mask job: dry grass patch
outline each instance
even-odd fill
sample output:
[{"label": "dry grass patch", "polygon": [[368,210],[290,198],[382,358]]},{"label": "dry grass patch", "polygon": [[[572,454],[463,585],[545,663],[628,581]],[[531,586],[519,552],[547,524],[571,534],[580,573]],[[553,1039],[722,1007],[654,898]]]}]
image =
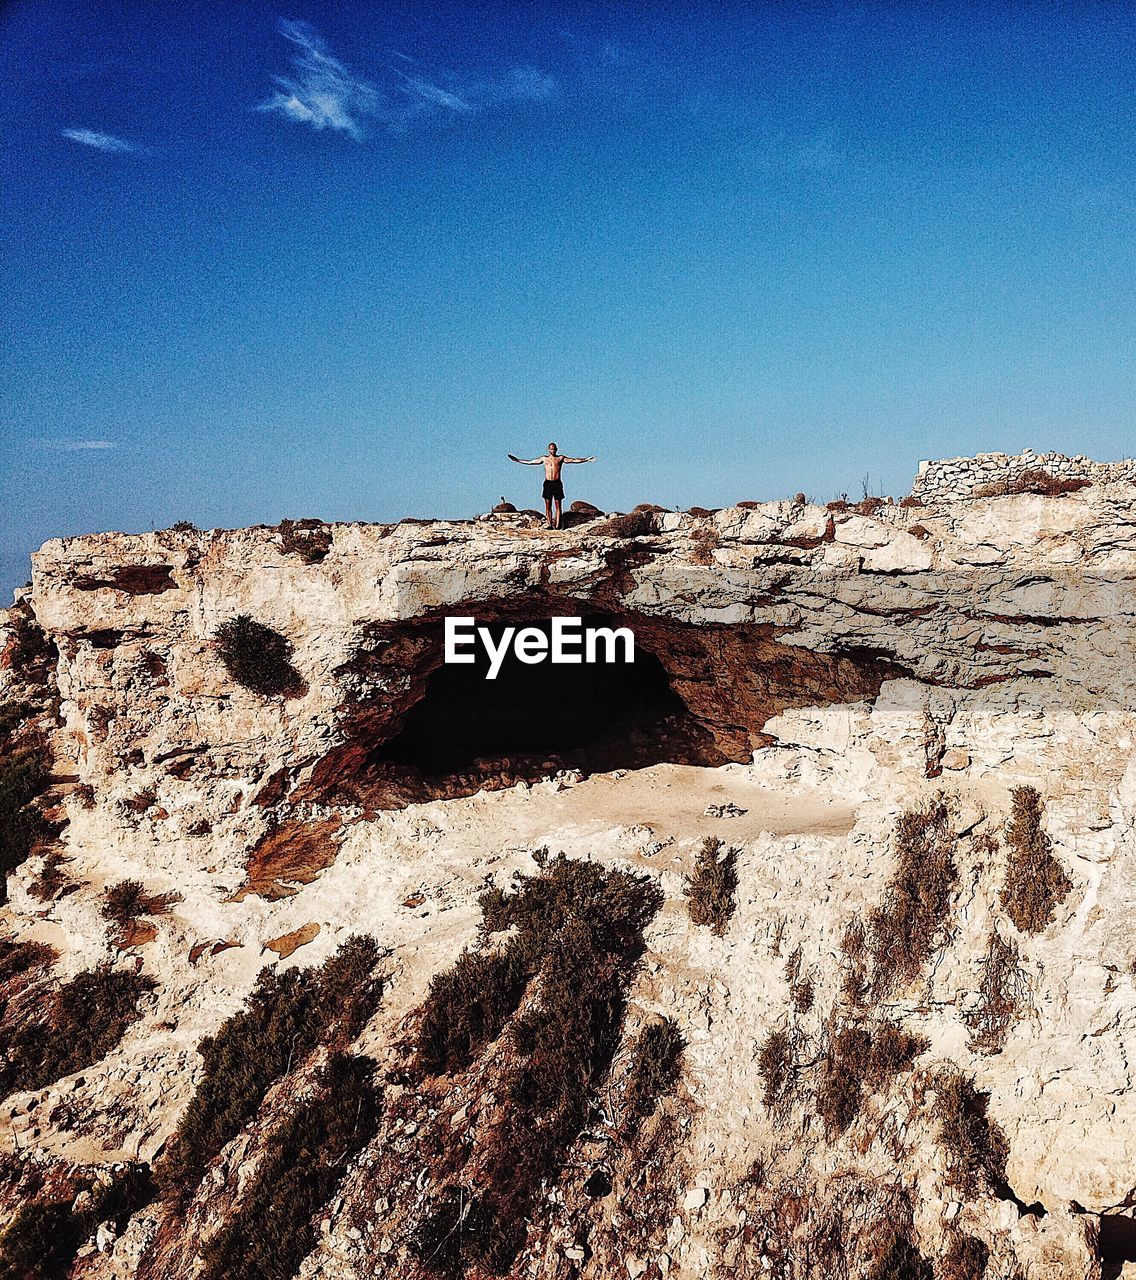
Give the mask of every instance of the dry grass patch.
[{"label": "dry grass patch", "polygon": [[1017,787],[1011,793],[1012,811],[1006,833],[1007,851],[1006,877],[1001,892],[1002,907],[1021,933],[1034,934],[1041,932],[1053,919],[1057,906],[1066,898],[1073,884],[1053,854],[1050,840],[1042,828],[1044,809],[1038,791],[1032,787]]},{"label": "dry grass patch", "polygon": [[736,906],[735,895],[738,884],[735,850],[725,848],[721,840],[714,836],[709,836],[704,839],[692,872],[686,879],[684,887],[690,918],[696,924],[708,926],[714,934],[721,936],[725,933]]}]

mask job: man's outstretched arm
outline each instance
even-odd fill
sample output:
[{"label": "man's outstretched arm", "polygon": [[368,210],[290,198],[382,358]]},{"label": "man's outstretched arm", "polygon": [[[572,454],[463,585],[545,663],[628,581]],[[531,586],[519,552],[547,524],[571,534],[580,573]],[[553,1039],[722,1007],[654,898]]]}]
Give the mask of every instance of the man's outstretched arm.
[{"label": "man's outstretched arm", "polygon": [[597,459],[594,456],[577,458],[573,457],[567,457],[563,458],[563,462],[567,464],[579,464],[593,462]]},{"label": "man's outstretched arm", "polygon": [[531,459],[522,459],[510,453],[506,455],[511,461],[525,465],[539,465],[543,463],[543,458]]}]

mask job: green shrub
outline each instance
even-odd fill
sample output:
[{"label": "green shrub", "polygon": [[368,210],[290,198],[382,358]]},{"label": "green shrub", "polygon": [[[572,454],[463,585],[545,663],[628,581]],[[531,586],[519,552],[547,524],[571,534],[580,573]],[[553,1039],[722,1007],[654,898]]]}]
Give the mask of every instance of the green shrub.
[{"label": "green shrub", "polygon": [[205,1265],[198,1280],[291,1280],[318,1240],[318,1215],[344,1177],[350,1159],[369,1142],[377,1130],[380,1098],[372,1082],[373,1063],[366,1059],[337,1052],[315,1079],[315,1095],[300,1102],[271,1136],[235,1214],[204,1248]]},{"label": "green shrub", "polygon": [[380,953],[373,939],[364,936],[351,939],[319,969],[263,969],[244,1008],[225,1022],[215,1036],[205,1038],[197,1048],[204,1062],[201,1080],[155,1173],[164,1197],[175,1204],[187,1203],[210,1162],[256,1113],[269,1087],[301,1062],[319,1042],[340,1043],[355,1036],[381,1000],[382,985],[370,972]]},{"label": "green shrub", "polygon": [[871,912],[867,930],[868,948],[872,964],[871,993],[880,1000],[917,977],[936,946],[946,919],[958,872],[954,859],[956,840],[943,799],[935,799],[926,810],[904,813],[896,826],[896,869],[880,907]]},{"label": "green shrub", "polygon": [[645,1026],[639,1033],[631,1050],[631,1064],[624,1095],[624,1126],[630,1126],[651,1114],[659,1098],[673,1091],[679,1079],[685,1041],[675,1022],[668,1017]]},{"label": "green shrub", "polygon": [[1018,787],[1011,792],[1012,812],[1007,831],[1007,869],[1001,897],[1003,907],[1018,931],[1029,934],[1039,933],[1052,920],[1057,905],[1064,901],[1072,887],[1072,883],[1052,853],[1049,838],[1042,829],[1043,807],[1039,793],[1032,787]]},{"label": "green shrub", "polygon": [[684,886],[690,918],[694,923],[709,926],[714,934],[720,936],[724,934],[735,908],[735,894],[738,884],[736,865],[736,852],[731,849],[724,852],[722,842],[716,837],[711,836],[704,839],[693,870]]},{"label": "green shrub", "polygon": [[140,1016],[139,1004],[142,996],[156,986],[152,979],[128,971],[112,969],[105,965],[79,975],[54,990],[44,1001],[37,1015],[9,1029],[4,1059],[0,1064],[0,1098],[18,1090],[38,1088],[101,1060],[116,1047],[128,1027]]},{"label": "green shrub", "polygon": [[303,681],[291,662],[293,650],[291,643],[280,633],[246,615],[239,615],[220,625],[215,635],[215,642],[221,659],[233,680],[241,686],[266,697],[285,696],[299,692],[303,686]]}]

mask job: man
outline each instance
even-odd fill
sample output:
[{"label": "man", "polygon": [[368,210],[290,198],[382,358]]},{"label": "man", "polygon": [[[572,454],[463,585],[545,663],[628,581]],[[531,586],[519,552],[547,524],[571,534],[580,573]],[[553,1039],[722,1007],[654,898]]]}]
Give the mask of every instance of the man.
[{"label": "man", "polygon": [[545,479],[543,487],[543,493],[546,515],[546,527],[550,529],[560,528],[564,493],[560,472],[564,464],[581,464],[595,461],[595,457],[566,457],[558,454],[556,442],[549,442],[547,455],[534,459],[521,459],[511,454],[507,455],[510,460],[525,465],[543,465],[545,469]]}]

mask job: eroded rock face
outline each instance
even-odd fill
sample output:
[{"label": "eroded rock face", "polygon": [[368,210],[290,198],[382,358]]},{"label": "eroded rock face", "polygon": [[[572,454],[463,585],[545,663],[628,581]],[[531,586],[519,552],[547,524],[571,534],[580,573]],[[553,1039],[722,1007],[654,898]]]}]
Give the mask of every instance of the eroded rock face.
[{"label": "eroded rock face", "polygon": [[[458,1168],[466,1135],[483,1152],[492,1112],[479,1093],[508,1058],[511,1032],[466,1071],[408,1083],[406,1047],[431,981],[479,939],[479,892],[537,872],[543,847],[647,875],[662,893],[638,967],[619,978],[628,1003],[611,1071],[617,1097],[632,1038],[654,1018],[671,1016],[685,1039],[682,1084],[633,1138],[620,1137],[602,1098],[547,1188],[510,1275],[756,1276],[843,1202],[851,1223],[900,1221],[924,1255],[941,1260],[962,1232],[989,1248],[989,1276],[1098,1276],[1101,1254],[1122,1261],[1136,1127],[1130,1044],[1136,1013],[1129,906],[1136,888],[1136,628],[1132,627],[1136,529],[1131,487],[1102,485],[1060,498],[1024,496],[863,512],[781,503],[696,514],[643,511],[546,534],[514,512],[477,521],[328,526],[316,558],[285,549],[274,529],[91,536],[46,544],[19,612],[41,628],[50,667],[58,863],[37,852],[10,879],[5,935],[54,947],[53,982],[110,961],[139,967],[158,984],[114,1051],[78,1073],[0,1102],[0,1137],[15,1131],[36,1168],[69,1170],[157,1157],[201,1077],[197,1045],[243,1004],[262,965],[303,969],[325,960],[350,933],[373,933],[389,958],[384,1006],[351,1048],[374,1061],[384,1100],[376,1139],[349,1161],[301,1276],[431,1275],[414,1243],[419,1205],[447,1205],[452,1171],[428,1166],[434,1148]],[[432,774],[388,757],[414,709],[433,696],[446,614],[513,623],[576,613],[631,627],[663,681],[611,736],[564,752],[550,739]],[[928,1048],[838,1139],[819,1128],[808,1075],[787,1117],[766,1109],[758,1049],[773,1028],[789,1026],[818,1057],[841,1005],[846,925],[884,903],[894,862],[894,819],[947,792],[959,870],[931,964],[869,1012],[926,1039]],[[181,1225],[155,1203],[101,1233],[81,1267],[86,1276],[202,1273],[198,1248],[241,1206],[267,1140],[321,1064],[314,1059],[295,1068],[212,1165]],[[1043,793],[1047,836],[1072,888],[1038,935],[1017,935],[1000,905],[1010,789],[1028,782]],[[963,1196],[946,1177],[934,1105],[946,1064],[975,1080],[1008,1144],[1004,1185]],[[302,690],[266,700],[234,684],[212,644],[218,626],[243,613],[287,637]],[[1015,942],[1027,995],[1000,1048],[976,1047],[971,1027],[994,930]],[[737,909],[721,937],[689,922],[682,887],[707,833],[737,849]],[[174,905],[148,922],[124,960],[103,910],[106,887],[126,879]],[[24,1166],[0,1191],[7,1208],[39,1177]],[[754,1227],[789,1207],[793,1238]],[[24,696],[12,665],[0,670],[4,698]],[[786,965],[813,990],[799,1009]],[[16,615],[0,623],[7,653]]]},{"label": "eroded rock face", "polygon": [[[923,686],[929,708],[946,700],[976,708],[1018,701],[1080,708],[1126,680],[1134,637],[1114,621],[1125,616],[1135,552],[1126,488],[1057,500],[1025,497],[971,503],[951,512],[883,507],[871,516],[782,503],[706,516],[643,513],[659,532],[627,539],[596,534],[605,521],[546,536],[511,515],[467,524],[336,525],[327,557],[310,565],[281,549],[275,530],[94,536],[48,544],[35,556],[32,600],[37,619],[60,648],[59,686],[80,772],[95,777],[176,761],[214,777],[266,778],[285,768],[287,788],[351,774],[392,735],[441,660],[441,618],[470,613],[482,621],[543,619],[558,613],[599,613],[634,628],[641,650],[657,656],[686,712],[697,760],[741,761],[772,740],[765,724],[786,709],[871,700],[885,680],[908,676]],[[232,685],[210,645],[220,623],[243,612],[281,632],[293,643],[305,694],[267,702]],[[1012,698],[974,698],[972,692],[1015,682]]]}]

